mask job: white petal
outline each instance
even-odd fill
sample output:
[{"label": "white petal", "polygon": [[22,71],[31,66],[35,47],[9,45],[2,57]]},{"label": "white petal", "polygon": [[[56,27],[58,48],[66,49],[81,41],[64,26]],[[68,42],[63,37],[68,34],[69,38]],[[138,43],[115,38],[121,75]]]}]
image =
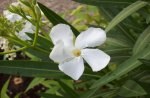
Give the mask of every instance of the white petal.
[{"label": "white petal", "polygon": [[9,20],[12,22],[19,21],[23,18],[17,14],[11,13],[10,11],[6,10],[4,11],[3,12],[4,16]]},{"label": "white petal", "polygon": [[23,40],[31,40],[31,39],[26,33],[26,32],[29,33],[34,33],[35,29],[35,26],[31,24],[31,23],[27,21],[24,26],[24,28],[16,35]]},{"label": "white petal", "polygon": [[80,78],[84,71],[84,63],[82,57],[77,57],[69,61],[59,64],[59,69],[65,73],[67,75],[74,79],[74,80],[78,80]]},{"label": "white petal", "polygon": [[64,45],[65,44],[61,41],[57,42],[57,43],[54,47],[52,51],[53,52],[51,52],[49,57],[55,62],[59,62],[58,63],[62,62],[67,59],[71,58],[71,56],[69,52]]},{"label": "white petal", "polygon": [[20,2],[14,2],[10,4],[14,6],[16,7],[19,6]]},{"label": "white petal", "polygon": [[105,53],[102,51],[98,49],[83,49],[82,52],[82,56],[92,69],[94,71],[99,71],[104,68],[105,68],[107,64],[108,64],[110,60],[110,56]]},{"label": "white petal", "polygon": [[31,40],[31,39],[25,32],[28,30],[24,29],[18,33],[15,34],[21,39],[24,40]]},{"label": "white petal", "polygon": [[75,46],[80,49],[82,49],[86,47],[95,47],[100,45],[104,43],[106,39],[106,35],[105,31],[99,28],[94,28],[92,27],[87,30],[83,32],[81,32],[81,33],[76,39]]},{"label": "white petal", "polygon": [[35,29],[36,29],[34,25],[31,25],[33,24],[27,21],[26,22],[24,26],[24,29],[26,29],[26,32],[30,33],[34,33]]},{"label": "white petal", "polygon": [[71,29],[68,25],[64,24],[59,24],[55,26],[54,26],[51,31],[50,35],[51,39],[55,45],[57,42],[57,41],[62,40],[63,41],[65,45],[66,45],[70,44],[68,45],[73,44],[73,34]]}]

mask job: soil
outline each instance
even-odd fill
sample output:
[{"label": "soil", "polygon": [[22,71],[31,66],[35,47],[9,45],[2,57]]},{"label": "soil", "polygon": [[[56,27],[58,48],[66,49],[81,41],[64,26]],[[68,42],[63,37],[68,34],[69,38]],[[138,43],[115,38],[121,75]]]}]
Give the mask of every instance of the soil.
[{"label": "soil", "polygon": [[[62,13],[68,11],[66,10],[71,10],[76,8],[79,4],[80,3],[77,3],[71,0],[38,0],[38,2],[40,2],[53,10],[58,13]],[[17,1],[18,0],[0,0],[0,12],[1,12],[8,7],[10,3]]]}]

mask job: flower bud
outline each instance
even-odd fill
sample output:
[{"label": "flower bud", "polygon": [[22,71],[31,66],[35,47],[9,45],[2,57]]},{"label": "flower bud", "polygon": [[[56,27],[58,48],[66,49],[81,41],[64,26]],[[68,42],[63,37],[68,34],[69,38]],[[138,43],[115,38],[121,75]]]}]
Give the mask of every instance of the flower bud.
[{"label": "flower bud", "polygon": [[41,11],[39,7],[37,6],[35,6],[35,11],[37,15],[37,19],[40,20],[41,16]]}]

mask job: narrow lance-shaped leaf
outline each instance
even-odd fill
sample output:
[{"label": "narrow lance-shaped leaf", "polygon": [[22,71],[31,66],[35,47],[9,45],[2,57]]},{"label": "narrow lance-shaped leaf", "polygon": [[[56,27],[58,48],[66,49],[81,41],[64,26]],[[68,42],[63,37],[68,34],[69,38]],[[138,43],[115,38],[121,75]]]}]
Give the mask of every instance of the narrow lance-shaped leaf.
[{"label": "narrow lance-shaped leaf", "polygon": [[145,65],[150,67],[150,57],[149,60],[140,59],[141,62]]},{"label": "narrow lance-shaped leaf", "polygon": [[[122,23],[119,24],[111,30],[108,34],[109,37],[113,37],[113,38],[122,40],[126,41],[126,43],[132,47],[134,45],[135,41],[135,40],[131,34],[130,32],[129,34],[129,29]],[[109,21],[111,21],[116,15],[117,14],[121,11],[120,10],[112,9],[111,8],[99,7],[100,11],[101,14]],[[131,43],[128,43],[129,42]]]},{"label": "narrow lance-shaped leaf", "polygon": [[[62,79],[70,79],[67,75],[63,74],[58,68],[58,64],[56,64],[52,62],[35,61],[0,61],[0,73],[11,74],[23,76],[34,77],[42,77],[47,78]],[[88,73],[84,73],[82,79],[98,78],[100,77],[97,75],[90,74]]]},{"label": "narrow lance-shaped leaf", "polygon": [[117,25],[119,23],[130,15],[132,14],[143,7],[147,5],[147,2],[142,1],[138,1],[130,5],[121,11],[109,24],[106,29],[106,33],[107,32]]},{"label": "narrow lance-shaped leaf", "polygon": [[7,91],[10,79],[8,79],[5,83],[3,87],[2,88],[0,96],[2,98],[9,98],[8,94],[7,96]]},{"label": "narrow lance-shaped leaf", "polygon": [[30,89],[37,85],[41,83],[46,79],[44,78],[34,78],[28,86],[25,91],[26,92]]},{"label": "narrow lance-shaped leaf", "polygon": [[139,84],[132,80],[127,80],[126,82],[121,88],[118,93],[120,96],[126,97],[130,97],[141,96],[147,94],[146,92]]},{"label": "narrow lance-shaped leaf", "polygon": [[99,88],[98,87],[90,90],[89,90],[81,95],[79,98],[91,98]]},{"label": "narrow lance-shaped leaf", "polygon": [[74,0],[74,1],[85,4],[97,6],[110,7],[122,7],[127,6],[131,4],[136,1],[138,0]]},{"label": "narrow lance-shaped leaf", "polygon": [[56,25],[60,23],[68,24],[71,28],[76,36],[79,34],[79,31],[76,29],[70,24],[58,15],[54,12],[42,4],[40,3],[38,3],[38,4],[40,8],[44,14],[48,19],[51,23],[52,22],[53,25]]},{"label": "narrow lance-shaped leaf", "polygon": [[148,26],[140,36],[137,40],[133,48],[133,55],[135,55],[145,48],[150,42],[150,26]]},{"label": "narrow lance-shaped leaf", "polygon": [[94,83],[91,87],[92,88],[94,88],[107,84],[107,83],[112,81],[126,74],[136,68],[142,64],[138,59],[140,58],[145,59],[150,58],[150,53],[149,49],[150,51],[150,45],[149,47],[145,49],[146,50],[142,52],[134,56],[133,56],[121,64],[115,69],[117,70],[114,70],[114,71],[107,74],[102,77]]},{"label": "narrow lance-shaped leaf", "polygon": [[[41,35],[39,35],[37,41],[37,45],[42,48],[46,50],[50,51],[50,48],[54,47],[53,46],[52,42],[43,36]],[[34,34],[29,33],[25,33],[32,39],[34,39]]]},{"label": "narrow lance-shaped leaf", "polygon": [[78,98],[78,94],[72,89],[62,81],[58,81],[58,82],[63,89],[64,89],[68,96],[70,96],[70,98]]},{"label": "narrow lance-shaped leaf", "polygon": [[59,96],[55,95],[46,93],[41,93],[37,94],[39,95],[43,98],[65,98],[67,97]]}]

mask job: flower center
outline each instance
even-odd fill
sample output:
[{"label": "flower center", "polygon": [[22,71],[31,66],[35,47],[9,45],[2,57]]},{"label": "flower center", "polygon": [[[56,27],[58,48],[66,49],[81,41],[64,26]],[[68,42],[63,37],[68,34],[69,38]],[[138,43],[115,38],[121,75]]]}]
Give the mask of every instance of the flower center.
[{"label": "flower center", "polygon": [[81,55],[81,51],[78,49],[76,49],[72,51],[73,55],[77,57]]}]

